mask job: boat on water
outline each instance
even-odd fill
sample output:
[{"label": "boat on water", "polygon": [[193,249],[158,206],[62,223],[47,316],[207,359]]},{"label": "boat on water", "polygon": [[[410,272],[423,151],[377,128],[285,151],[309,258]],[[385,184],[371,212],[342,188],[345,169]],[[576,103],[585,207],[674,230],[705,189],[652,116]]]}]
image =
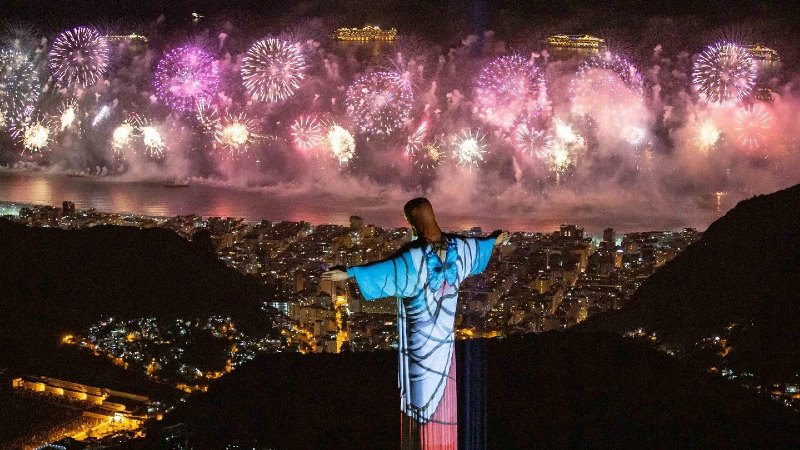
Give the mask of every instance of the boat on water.
[{"label": "boat on water", "polygon": [[189,185],[188,179],[184,178],[185,179],[178,179],[167,182],[165,182],[161,185],[164,187],[173,188],[184,187],[188,187]]}]

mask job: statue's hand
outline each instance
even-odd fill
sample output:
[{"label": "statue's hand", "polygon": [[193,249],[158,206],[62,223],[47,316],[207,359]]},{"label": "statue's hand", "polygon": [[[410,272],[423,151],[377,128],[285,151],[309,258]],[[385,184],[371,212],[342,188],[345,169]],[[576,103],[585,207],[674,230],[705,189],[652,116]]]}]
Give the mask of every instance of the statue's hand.
[{"label": "statue's hand", "polygon": [[495,241],[495,245],[499,245],[504,244],[509,240],[510,235],[508,231],[502,231],[496,236]]},{"label": "statue's hand", "polygon": [[349,277],[346,271],[340,270],[331,270],[321,273],[321,280],[326,281],[332,281],[334,282],[343,281],[349,278]]}]

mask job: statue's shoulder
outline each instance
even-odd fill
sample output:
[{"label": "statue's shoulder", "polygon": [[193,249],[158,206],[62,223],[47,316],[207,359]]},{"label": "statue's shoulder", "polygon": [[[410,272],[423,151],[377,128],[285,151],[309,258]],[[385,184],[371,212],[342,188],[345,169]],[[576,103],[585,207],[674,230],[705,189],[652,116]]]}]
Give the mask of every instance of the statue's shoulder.
[{"label": "statue's shoulder", "polygon": [[421,239],[417,239],[406,243],[399,248],[390,258],[394,258],[410,252],[417,251],[424,249],[426,245],[425,241]]},{"label": "statue's shoulder", "polygon": [[449,241],[459,243],[459,242],[463,243],[467,238],[468,237],[459,234],[451,233],[444,233],[445,238]]}]

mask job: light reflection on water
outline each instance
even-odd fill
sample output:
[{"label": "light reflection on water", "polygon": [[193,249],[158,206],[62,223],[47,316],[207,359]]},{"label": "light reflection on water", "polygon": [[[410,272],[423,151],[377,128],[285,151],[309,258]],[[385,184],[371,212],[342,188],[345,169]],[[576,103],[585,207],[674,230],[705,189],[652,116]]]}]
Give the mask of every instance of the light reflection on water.
[{"label": "light reflection on water", "polygon": [[[254,221],[265,219],[273,221],[287,220],[298,221],[303,220],[315,223],[349,224],[349,215],[361,215],[367,222],[382,226],[406,226],[402,213],[402,202],[396,204],[378,196],[367,199],[339,199],[327,195],[309,198],[277,196],[264,192],[198,184],[176,187],[154,182],[140,182],[120,181],[108,178],[77,177],[36,173],[0,172],[0,201],[53,205],[59,205],[65,200],[73,201],[79,209],[93,208],[105,212],[127,212],[157,216],[189,215],[242,217]],[[440,223],[445,229],[462,230],[481,225],[486,230],[501,228],[513,230],[556,231],[561,223],[568,222],[586,227],[589,232],[597,232],[610,226],[623,231],[634,231],[648,229],[674,229],[691,226],[703,229],[721,214],[715,213],[693,223],[686,223],[680,219],[644,217],[630,218],[599,217],[595,214],[587,214],[577,211],[569,217],[530,217],[525,213],[510,210],[504,215],[489,214],[477,204],[474,210],[456,214],[437,213]]]}]

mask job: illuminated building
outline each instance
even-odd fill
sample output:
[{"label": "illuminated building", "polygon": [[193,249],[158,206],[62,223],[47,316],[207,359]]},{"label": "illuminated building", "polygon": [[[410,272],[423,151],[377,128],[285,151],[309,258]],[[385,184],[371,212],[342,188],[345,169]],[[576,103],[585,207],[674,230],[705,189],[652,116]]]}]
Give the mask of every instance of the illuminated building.
[{"label": "illuminated building", "polygon": [[148,48],[149,41],[147,37],[134,33],[122,35],[106,35],[105,38],[109,45],[115,48],[123,48],[136,54],[140,54]]},{"label": "illuminated building", "polygon": [[387,298],[385,299],[377,300],[369,302],[364,302],[361,306],[361,311],[366,314],[397,314],[397,301],[393,298]]},{"label": "illuminated building", "polygon": [[355,216],[350,216],[350,229],[354,231],[358,231],[362,229],[364,226],[364,221],[362,217],[353,215]]},{"label": "illuminated building", "polygon": [[349,313],[347,309],[347,295],[343,292],[337,292],[332,306],[333,306],[335,312],[336,328],[336,353],[340,353],[343,349],[345,344],[350,342],[349,331],[349,321],[348,319]]},{"label": "illuminated building", "polygon": [[623,259],[624,253],[622,250],[618,250],[614,255],[614,267],[618,269],[624,268],[623,267]]},{"label": "illuminated building", "polygon": [[165,450],[187,450],[193,447],[189,444],[190,433],[185,424],[180,423],[165,428],[161,431],[159,439],[159,445],[157,448]]},{"label": "illuminated building", "polygon": [[397,33],[396,29],[392,28],[388,30],[383,30],[376,26],[371,26],[367,25],[362,28],[339,28],[332,33],[332,38],[341,41],[395,41],[397,37]]},{"label": "illuminated building", "polygon": [[62,206],[62,215],[65,216],[70,216],[75,214],[76,210],[75,204],[73,202],[69,201],[63,201]]},{"label": "illuminated building", "polygon": [[582,35],[569,35],[559,34],[547,38],[546,41],[551,48],[558,49],[574,49],[598,51],[601,48],[605,46],[605,40],[597,37],[586,34]]},{"label": "illuminated building", "polygon": [[148,39],[144,36],[133,33],[126,35],[109,35],[105,36],[106,40],[110,42],[133,42],[135,41],[143,43],[147,43]]},{"label": "illuminated building", "polygon": [[101,437],[121,431],[136,431],[147,417],[145,412],[150,400],[147,396],[140,395],[103,388],[94,387],[47,377],[23,376],[12,379],[12,388],[19,390],[54,396],[85,403],[81,416],[92,419],[98,419],[109,426],[101,428],[95,428],[90,431],[84,430],[71,436],[78,440],[84,440],[92,433],[94,437]]},{"label": "illuminated building", "polygon": [[[300,292],[304,290],[306,286],[307,278],[302,272],[296,271],[294,274],[294,292],[296,293]],[[288,314],[288,311],[285,313]]]},{"label": "illuminated building", "polygon": [[581,228],[579,228],[575,225],[565,224],[560,225],[560,236],[563,238],[570,238],[576,240],[583,239],[584,234],[584,230]]},{"label": "illuminated building", "polygon": [[614,232],[613,228],[608,228],[604,230],[603,235],[603,241],[613,243],[614,241]]},{"label": "illuminated building", "polygon": [[761,87],[756,89],[754,97],[759,100],[770,102],[773,100],[773,93],[771,89],[767,87]]},{"label": "illuminated building", "polygon": [[[753,93],[755,97],[762,100],[771,101],[771,92],[767,93],[759,92],[765,89],[768,91],[764,86],[780,67],[781,62],[779,53],[775,50],[758,43],[745,46],[758,72],[757,86]],[[761,94],[767,94],[762,96]]]},{"label": "illuminated building", "polygon": [[755,44],[749,45],[746,47],[747,49],[755,60],[762,61],[778,62],[780,59],[778,52],[775,50],[767,47],[757,43]]}]

